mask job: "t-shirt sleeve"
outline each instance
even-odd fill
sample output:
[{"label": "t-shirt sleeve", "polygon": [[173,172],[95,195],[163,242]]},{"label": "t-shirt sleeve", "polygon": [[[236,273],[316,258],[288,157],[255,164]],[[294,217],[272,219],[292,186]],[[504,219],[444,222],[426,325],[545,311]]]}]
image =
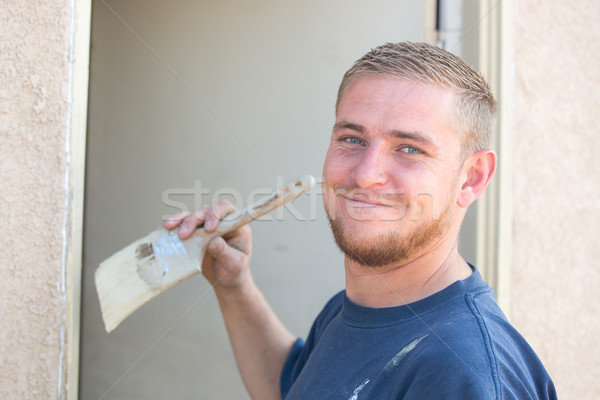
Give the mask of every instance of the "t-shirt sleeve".
[{"label": "t-shirt sleeve", "polygon": [[300,338],[297,339],[285,362],[280,379],[280,388],[283,399],[285,397],[300,374],[310,355],[314,347],[316,332],[319,326],[320,318],[317,318],[314,323],[306,340],[306,342]]},{"label": "t-shirt sleeve", "polygon": [[301,352],[305,345],[304,339],[298,338],[295,343],[290,352],[282,370],[280,381],[280,388],[283,399],[290,389],[297,375],[296,371]]},{"label": "t-shirt sleeve", "polygon": [[300,374],[310,355],[323,331],[334,316],[338,313],[341,308],[342,300],[345,292],[343,291],[337,294],[328,302],[315,320],[305,341],[300,338],[297,339],[284,364],[280,378],[280,389],[283,399],[285,397]]}]

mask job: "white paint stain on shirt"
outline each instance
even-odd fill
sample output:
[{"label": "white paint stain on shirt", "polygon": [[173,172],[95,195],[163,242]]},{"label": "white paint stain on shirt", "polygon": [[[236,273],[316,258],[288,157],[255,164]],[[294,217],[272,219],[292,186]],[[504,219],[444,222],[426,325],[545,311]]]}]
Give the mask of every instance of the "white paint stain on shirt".
[{"label": "white paint stain on shirt", "polygon": [[348,399],[351,400],[357,400],[358,398],[358,393],[363,389],[365,385],[369,383],[370,379],[366,379],[363,383],[358,386],[353,392],[352,396]]},{"label": "white paint stain on shirt", "polygon": [[411,351],[425,338],[430,334],[427,334],[420,338],[416,339],[410,343],[406,346],[391,359],[386,365],[384,369],[385,373],[390,371],[397,366],[400,361]]}]

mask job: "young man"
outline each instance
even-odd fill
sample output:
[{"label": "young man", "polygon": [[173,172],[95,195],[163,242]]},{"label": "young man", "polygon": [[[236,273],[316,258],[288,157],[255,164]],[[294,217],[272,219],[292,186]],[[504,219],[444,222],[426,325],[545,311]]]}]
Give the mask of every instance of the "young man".
[{"label": "young man", "polygon": [[[496,156],[488,147],[495,126],[496,104],[484,79],[456,56],[426,44],[401,43],[383,45],[364,56],[346,73],[339,90],[333,131],[323,170],[324,203],[336,242],[345,255],[346,290],[334,296],[317,318],[306,341],[294,337],[280,323],[253,282],[249,268],[251,241],[250,228],[244,227],[225,238],[212,240],[202,265],[204,275],[214,287],[244,383],[253,399],[475,399],[556,399],[553,384],[535,353],[505,318],[495,302],[492,291],[474,267],[459,256],[457,244],[460,227],[467,208],[482,194],[495,170]],[[168,229],[180,225],[179,235],[184,238],[200,225],[211,231],[222,217],[233,210],[230,203],[221,203],[213,209],[205,207],[191,215],[164,222]]]}]

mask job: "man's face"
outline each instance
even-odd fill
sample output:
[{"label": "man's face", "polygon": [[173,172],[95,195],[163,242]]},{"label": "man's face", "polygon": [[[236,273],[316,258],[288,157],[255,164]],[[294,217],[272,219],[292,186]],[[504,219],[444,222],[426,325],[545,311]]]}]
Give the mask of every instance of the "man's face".
[{"label": "man's face", "polygon": [[449,232],[449,228],[460,224],[462,217],[457,210],[456,200],[461,162],[461,150],[459,138],[452,130],[451,112],[454,108],[455,94],[452,90],[400,80],[375,77],[362,77],[351,83],[341,100],[323,170],[324,203],[336,241],[348,257],[366,266],[391,266],[410,261],[425,253]]}]

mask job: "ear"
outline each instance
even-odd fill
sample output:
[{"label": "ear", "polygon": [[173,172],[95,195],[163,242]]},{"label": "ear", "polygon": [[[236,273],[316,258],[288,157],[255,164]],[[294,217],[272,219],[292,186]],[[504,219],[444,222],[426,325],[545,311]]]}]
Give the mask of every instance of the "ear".
[{"label": "ear", "polygon": [[469,157],[465,162],[463,168],[463,179],[461,188],[457,200],[457,204],[461,207],[466,208],[476,200],[483,192],[492,178],[496,168],[496,154],[491,150],[485,149],[477,152]]}]

